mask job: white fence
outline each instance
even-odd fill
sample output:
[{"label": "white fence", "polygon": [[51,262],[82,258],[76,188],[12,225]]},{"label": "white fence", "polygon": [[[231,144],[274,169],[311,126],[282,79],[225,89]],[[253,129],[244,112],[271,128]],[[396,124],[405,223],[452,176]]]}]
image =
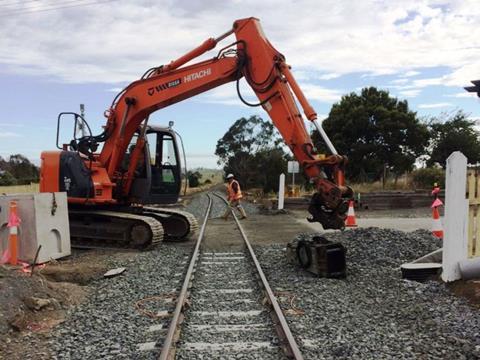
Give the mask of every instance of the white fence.
[{"label": "white fence", "polygon": [[468,169],[467,174],[467,194],[469,205],[468,228],[468,243],[467,256],[470,258],[480,256],[480,167],[473,167]]},{"label": "white fence", "polygon": [[442,278],[445,281],[453,281],[461,278],[459,267],[459,262],[467,258],[468,226],[468,201],[466,198],[465,190],[467,166],[467,158],[460,152],[453,152],[447,160],[446,179],[445,212],[445,234],[443,243]]},{"label": "white fence", "polygon": [[445,234],[443,244],[443,250],[442,279],[447,282],[457,280],[461,278],[459,263],[464,261],[468,258],[480,257],[480,168],[473,168],[468,170],[467,159],[462,153],[457,151],[451,154],[447,160],[446,177],[445,216]]}]

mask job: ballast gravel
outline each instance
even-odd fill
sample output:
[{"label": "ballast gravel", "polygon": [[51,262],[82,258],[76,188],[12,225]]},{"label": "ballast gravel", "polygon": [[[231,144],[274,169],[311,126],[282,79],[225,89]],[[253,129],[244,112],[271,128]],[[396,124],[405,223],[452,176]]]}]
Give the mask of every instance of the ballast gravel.
[{"label": "ballast gravel", "polygon": [[[49,342],[52,355],[54,359],[155,359],[159,351],[138,351],[140,344],[161,340],[161,333],[148,331],[151,326],[168,323],[169,318],[155,317],[162,310],[172,310],[174,303],[165,302],[164,299],[168,299],[170,294],[181,286],[184,270],[187,265],[185,256],[189,255],[192,250],[188,247],[178,247],[173,244],[165,244],[149,252],[133,252],[127,256],[111,261],[112,267],[126,267],[125,273],[113,278],[97,280],[92,286],[92,293],[85,302],[71,310],[66,321],[54,329]],[[137,309],[136,303],[142,310]]]},{"label": "ballast gravel", "polygon": [[[432,281],[424,283],[412,282],[401,278],[400,266],[440,247],[442,243],[427,231],[417,231],[409,233],[388,229],[369,228],[324,234],[329,240],[341,242],[347,249],[347,279],[319,278],[287,262],[284,245],[259,246],[255,248],[266,275],[275,291],[289,294],[288,301],[283,301],[282,306],[287,312],[287,319],[306,359],[480,359],[480,311],[467,304],[465,300],[453,295],[444,284]],[[322,234],[301,234],[296,240],[303,239]]]}]

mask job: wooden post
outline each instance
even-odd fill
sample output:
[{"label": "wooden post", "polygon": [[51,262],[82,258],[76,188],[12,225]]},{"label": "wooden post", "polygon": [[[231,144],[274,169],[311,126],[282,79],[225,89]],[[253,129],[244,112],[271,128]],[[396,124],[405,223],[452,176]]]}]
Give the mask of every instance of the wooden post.
[{"label": "wooden post", "polygon": [[285,174],[282,173],[280,176],[279,185],[278,204],[278,210],[280,210],[284,208],[284,204],[285,188]]},{"label": "wooden post", "polygon": [[459,266],[459,262],[467,258],[468,230],[468,202],[465,189],[466,184],[467,164],[467,159],[461,152],[457,151],[451,154],[447,159],[446,178],[445,213],[445,235],[443,243],[442,279],[446,282],[454,281],[461,278]]}]

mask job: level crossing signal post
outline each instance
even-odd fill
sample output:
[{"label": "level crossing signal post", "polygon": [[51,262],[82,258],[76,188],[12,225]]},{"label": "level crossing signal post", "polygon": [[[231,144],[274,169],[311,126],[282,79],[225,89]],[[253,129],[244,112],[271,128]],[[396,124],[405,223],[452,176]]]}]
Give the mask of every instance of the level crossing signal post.
[{"label": "level crossing signal post", "polygon": [[299,173],[299,163],[296,161],[288,161],[288,173],[291,173],[292,175],[292,194],[294,195],[296,194],[295,187],[295,174],[298,173]]}]

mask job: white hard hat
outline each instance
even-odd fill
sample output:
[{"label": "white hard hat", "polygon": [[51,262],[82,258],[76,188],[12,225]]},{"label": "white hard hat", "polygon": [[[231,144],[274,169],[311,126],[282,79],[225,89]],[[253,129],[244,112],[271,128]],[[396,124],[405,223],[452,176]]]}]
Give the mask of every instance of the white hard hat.
[{"label": "white hard hat", "polygon": [[226,177],[226,179],[234,178],[234,175],[230,173],[230,175],[229,173]]}]

